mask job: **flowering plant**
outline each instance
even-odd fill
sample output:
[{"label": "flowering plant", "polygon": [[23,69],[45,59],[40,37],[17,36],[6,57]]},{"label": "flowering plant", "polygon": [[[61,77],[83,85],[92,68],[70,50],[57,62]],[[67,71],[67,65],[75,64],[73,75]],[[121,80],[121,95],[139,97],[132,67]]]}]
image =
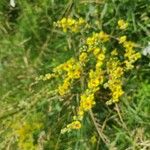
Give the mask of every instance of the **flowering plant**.
[{"label": "flowering plant", "polygon": [[[108,97],[105,101],[107,105],[111,105],[114,103],[118,103],[125,92],[123,88],[126,85],[123,82],[126,73],[134,69],[134,63],[141,57],[141,53],[137,52],[138,45],[132,41],[128,40],[128,37],[124,33],[128,26],[128,24],[125,20],[121,19],[116,22],[117,26],[118,33],[122,31],[122,35],[112,35],[103,31],[94,32],[86,37],[83,41],[78,48],[79,49],[70,59],[54,68],[52,73],[49,73],[43,76],[41,76],[36,80],[47,80],[57,78],[61,79],[62,83],[58,81],[58,88],[56,88],[59,95],[65,98],[68,95],[79,94],[79,100],[76,104],[77,106],[76,113],[73,117],[73,121],[66,126],[66,127],[62,129],[62,133],[69,131],[72,129],[80,129],[82,120],[86,112],[91,110],[96,104],[95,100],[97,94],[106,91],[104,96]],[[61,29],[65,34],[74,33],[74,36],[79,36],[77,37],[82,38],[81,34],[81,30],[91,30],[90,25],[82,18],[77,19],[69,18],[62,18],[62,19],[54,23],[55,26]],[[74,91],[77,87],[80,91]]]}]

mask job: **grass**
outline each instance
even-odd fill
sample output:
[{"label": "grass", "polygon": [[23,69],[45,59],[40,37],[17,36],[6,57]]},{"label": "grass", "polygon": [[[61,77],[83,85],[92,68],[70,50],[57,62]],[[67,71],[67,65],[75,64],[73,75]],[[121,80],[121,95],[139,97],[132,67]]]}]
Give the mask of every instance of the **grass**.
[{"label": "grass", "polygon": [[[52,23],[65,16],[73,16],[77,17],[82,16],[91,24],[94,31],[103,29],[111,33],[115,33],[115,21],[121,18],[127,19],[130,24],[130,30],[129,37],[135,41],[144,48],[150,39],[150,21],[149,17],[150,9],[149,1],[145,0],[111,0],[95,1],[53,0],[43,0],[33,1],[16,0],[17,4],[15,8],[10,7],[8,1],[0,1],[0,78],[1,86],[0,93],[1,97],[0,104],[0,149],[14,150],[18,149],[16,137],[15,132],[26,122],[31,126],[25,130],[22,138],[29,139],[25,142],[27,149],[34,149],[34,145],[39,145],[45,150],[102,150],[108,149],[113,150],[147,150],[150,146],[150,120],[149,116],[150,112],[150,99],[149,60],[149,56],[142,56],[142,58],[137,64],[137,69],[127,76],[129,81],[126,87],[127,92],[120,103],[114,106],[108,107],[102,101],[97,100],[98,105],[92,111],[88,113],[83,122],[84,126],[80,131],[62,135],[60,131],[71,119],[74,109],[70,105],[69,98],[65,102],[59,95],[55,95],[54,82],[44,82],[36,83],[35,78],[40,75],[51,72],[52,68],[65,61],[73,55],[74,50],[78,50],[77,36],[76,41],[72,41],[72,35],[68,37],[54,27]],[[36,127],[32,130],[34,121],[35,124],[42,124],[41,127]],[[98,26],[94,21],[100,20]],[[83,38],[86,36],[83,32]],[[29,141],[31,139],[34,141]]]}]

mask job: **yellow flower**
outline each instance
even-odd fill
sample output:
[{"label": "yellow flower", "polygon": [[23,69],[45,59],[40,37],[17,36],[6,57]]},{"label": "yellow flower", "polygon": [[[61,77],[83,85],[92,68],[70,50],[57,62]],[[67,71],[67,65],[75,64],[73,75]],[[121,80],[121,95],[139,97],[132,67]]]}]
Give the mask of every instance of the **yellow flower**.
[{"label": "yellow flower", "polygon": [[75,63],[77,64],[74,64],[73,69],[72,71],[74,75],[73,79],[77,79],[80,78],[82,69],[81,68],[80,64],[79,63]]},{"label": "yellow flower", "polygon": [[123,46],[127,49],[131,49],[137,45],[133,42],[131,41],[125,41],[123,44]]},{"label": "yellow flower", "polygon": [[78,33],[78,27],[77,26],[73,26],[71,29],[71,31],[76,33],[77,31]]},{"label": "yellow flower", "polygon": [[75,20],[70,18],[68,18],[67,21],[68,26],[71,26],[75,24]]},{"label": "yellow flower", "polygon": [[62,18],[62,21],[61,19],[60,23],[64,24],[68,21],[67,20],[66,18]]},{"label": "yellow flower", "polygon": [[136,60],[137,59],[141,58],[141,54],[137,52],[135,55]]},{"label": "yellow flower", "polygon": [[121,77],[123,76],[124,72],[123,68],[120,65],[120,61],[116,61],[116,59],[111,58],[107,64],[107,72],[109,75],[109,79],[106,85],[107,85],[107,86],[110,90],[112,94],[112,98],[108,101],[107,102],[106,104],[109,105],[113,103],[114,103],[118,102],[120,97],[121,97],[124,92],[122,89],[122,82]]},{"label": "yellow flower", "polygon": [[95,41],[94,35],[93,37],[88,37],[86,41],[86,44],[90,46],[93,45],[94,45]]},{"label": "yellow flower", "polygon": [[102,42],[105,42],[109,40],[109,35],[105,33],[102,31],[99,33],[99,37]]},{"label": "yellow flower", "polygon": [[79,31],[80,27],[84,24],[85,24],[85,20],[82,18],[80,18],[76,20],[72,18],[63,18],[59,21],[58,21],[55,23],[57,27],[62,28],[63,31],[66,32],[67,32],[68,29],[73,32],[75,32]]},{"label": "yellow flower", "polygon": [[79,116],[83,116],[84,115],[84,111],[83,110],[79,110],[78,113]]},{"label": "yellow flower", "polygon": [[122,19],[118,20],[118,25],[119,29],[123,30],[127,28],[128,27],[128,23],[126,22]]},{"label": "yellow flower", "polygon": [[87,53],[83,52],[82,52],[79,57],[79,61],[82,62],[82,63],[86,61],[87,57]]},{"label": "yellow flower", "polygon": [[72,78],[76,79],[80,78],[81,74],[81,71],[79,70],[75,70],[73,74],[73,77]]},{"label": "yellow flower", "polygon": [[112,56],[117,56],[118,54],[117,49],[114,49],[111,53]]},{"label": "yellow flower", "polygon": [[80,121],[74,120],[76,121],[74,121],[66,126],[68,127],[63,129],[66,131],[65,132],[71,129],[80,129],[81,128],[81,124]]},{"label": "yellow flower", "polygon": [[126,60],[124,63],[125,63],[127,71],[128,70],[130,70],[134,68],[134,67],[131,62]]},{"label": "yellow flower", "polygon": [[95,72],[91,69],[89,72],[89,78],[94,78],[95,76]]},{"label": "yellow flower", "polygon": [[102,53],[98,55],[97,58],[98,60],[103,61],[105,59],[105,55]]},{"label": "yellow flower", "polygon": [[78,23],[80,25],[84,24],[85,22],[86,21],[82,18],[79,18]]},{"label": "yellow flower", "polygon": [[90,100],[86,100],[85,102],[84,100],[81,104],[82,109],[85,111],[86,111],[90,110],[93,106],[93,104],[96,104],[94,102]]},{"label": "yellow flower", "polygon": [[125,41],[123,44],[123,45],[125,48],[125,52],[124,56],[126,59],[124,62],[126,67],[124,68],[127,70],[133,69],[134,68],[133,63],[141,57],[141,54],[137,52],[138,53],[135,52],[133,48],[137,46],[136,45],[134,42],[130,41]]},{"label": "yellow flower", "polygon": [[100,51],[100,48],[96,47],[97,48],[93,49],[93,53],[96,57],[99,53]]},{"label": "yellow flower", "polygon": [[97,87],[97,85],[98,87],[100,83],[99,78],[98,76],[97,78],[91,79],[88,83],[88,87],[89,89],[93,89]]},{"label": "yellow flower", "polygon": [[58,91],[61,96],[65,95],[65,93],[69,90],[70,82],[67,80],[66,79],[62,85],[59,85],[58,90]]},{"label": "yellow flower", "polygon": [[124,43],[126,41],[127,37],[126,36],[122,36],[118,39],[120,44]]},{"label": "yellow flower", "polygon": [[81,110],[86,111],[90,110],[93,106],[95,103],[94,99],[94,95],[92,94],[88,95],[84,94],[82,96],[81,94],[81,99],[80,104]]},{"label": "yellow flower", "polygon": [[81,124],[80,121],[75,121],[73,122],[72,123],[72,129],[80,129],[81,128]]},{"label": "yellow flower", "polygon": [[49,74],[46,74],[43,78],[44,81],[47,80],[51,79],[57,75],[53,74],[47,73]]},{"label": "yellow flower", "polygon": [[75,64],[71,66],[73,67],[67,71],[69,72],[67,74],[68,79],[76,79],[80,78],[81,74],[81,68],[78,64]]},{"label": "yellow flower", "polygon": [[103,62],[99,61],[96,63],[96,69],[100,69],[103,64]]}]

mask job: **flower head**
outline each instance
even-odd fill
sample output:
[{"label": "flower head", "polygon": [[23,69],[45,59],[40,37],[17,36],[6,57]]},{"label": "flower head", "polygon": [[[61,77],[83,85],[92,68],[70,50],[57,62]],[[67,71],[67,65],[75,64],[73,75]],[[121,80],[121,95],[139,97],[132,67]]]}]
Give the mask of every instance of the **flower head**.
[{"label": "flower head", "polygon": [[118,20],[118,25],[119,29],[123,30],[127,28],[128,27],[128,23],[126,22],[122,19]]}]

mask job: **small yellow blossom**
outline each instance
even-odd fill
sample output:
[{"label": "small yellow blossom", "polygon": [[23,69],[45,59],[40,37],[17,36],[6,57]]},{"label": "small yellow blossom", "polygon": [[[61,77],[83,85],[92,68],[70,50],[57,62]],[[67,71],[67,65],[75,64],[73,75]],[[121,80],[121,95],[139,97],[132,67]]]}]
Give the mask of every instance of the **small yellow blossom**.
[{"label": "small yellow blossom", "polygon": [[97,58],[98,60],[103,61],[105,59],[105,55],[102,53],[98,55]]},{"label": "small yellow blossom", "polygon": [[93,89],[97,87],[97,85],[98,87],[100,83],[99,78],[100,77],[96,77],[98,78],[92,79],[88,82],[88,87],[89,89]]},{"label": "small yellow blossom", "polygon": [[78,116],[82,117],[84,115],[84,111],[83,110],[79,110],[78,112]]},{"label": "small yellow blossom", "polygon": [[81,127],[81,123],[79,121],[75,121],[73,122],[72,123],[72,129],[80,129]]},{"label": "small yellow blossom", "polygon": [[90,46],[95,44],[96,42],[96,40],[94,36],[90,37],[88,37],[86,41],[86,44]]},{"label": "small yellow blossom", "polygon": [[130,70],[134,68],[134,67],[131,62],[127,61],[124,62],[126,66],[126,70]]},{"label": "small yellow blossom", "polygon": [[118,54],[117,49],[114,49],[111,53],[112,56],[117,56]]},{"label": "small yellow blossom", "polygon": [[96,57],[100,52],[100,48],[99,47],[95,47],[97,48],[93,49],[93,53]]},{"label": "small yellow blossom", "polygon": [[119,44],[121,44],[125,42],[127,38],[126,36],[122,36],[117,40],[119,40]]},{"label": "small yellow blossom", "polygon": [[81,122],[77,120],[74,120],[74,121],[67,125],[67,127],[63,128],[61,131],[62,135],[63,134],[66,132],[68,132],[73,129],[80,129],[81,127]]},{"label": "small yellow blossom", "polygon": [[123,30],[127,28],[128,27],[128,23],[126,22],[122,19],[118,20],[118,25],[119,29]]},{"label": "small yellow blossom", "polygon": [[55,25],[60,28],[62,28],[63,32],[67,32],[69,30],[73,32],[78,32],[81,26],[83,26],[85,24],[85,20],[82,18],[77,19],[69,18],[62,18],[62,19],[56,22]]},{"label": "small yellow blossom", "polygon": [[85,24],[85,20],[83,18],[79,18],[78,23],[80,25]]},{"label": "small yellow blossom", "polygon": [[62,96],[66,94],[66,92],[68,92],[70,85],[70,84],[69,80],[65,80],[63,84],[61,85],[59,85],[58,90],[59,94]]},{"label": "small yellow blossom", "polygon": [[111,96],[112,96],[110,100],[109,101],[108,100],[106,104],[110,105],[110,104],[118,102],[121,96],[123,95],[124,91],[122,89],[122,84],[121,77],[123,76],[124,72],[123,68],[120,66],[120,62],[115,60],[113,57],[107,62],[107,72],[109,75],[109,79],[107,83],[105,83],[107,89],[108,86],[112,94]]},{"label": "small yellow blossom", "polygon": [[95,103],[94,99],[94,95],[92,94],[88,95],[81,95],[81,97],[80,106],[81,110],[86,111],[90,110],[93,106]]},{"label": "small yellow blossom", "polygon": [[16,143],[17,144],[19,149],[23,150],[27,150],[30,149],[35,150],[37,149],[37,145],[34,144],[34,142],[33,133],[37,130],[43,129],[42,128],[43,126],[44,125],[39,122],[30,123],[26,122],[22,122],[24,123],[19,124],[21,123],[14,124],[12,127],[13,130],[15,135],[16,135],[17,139],[18,139]]},{"label": "small yellow blossom", "polygon": [[84,63],[86,61],[87,57],[87,53],[83,52],[82,52],[79,57],[79,61],[82,63]]},{"label": "small yellow blossom", "polygon": [[123,44],[123,46],[127,49],[131,49],[137,46],[136,45],[134,42],[130,41],[125,41]]},{"label": "small yellow blossom", "polygon": [[96,69],[100,69],[103,64],[103,62],[99,61],[96,63]]},{"label": "small yellow blossom", "polygon": [[[102,43],[106,42],[110,39],[108,34],[102,31],[98,33],[93,33],[93,35],[92,36],[87,38],[86,43],[89,47],[96,47],[94,46],[98,45],[98,43]],[[89,51],[91,50],[90,48]]]},{"label": "small yellow blossom", "polygon": [[137,54],[133,48],[137,46],[136,45],[134,42],[130,41],[126,41],[123,43],[123,47],[125,48],[125,55],[124,53],[125,61],[124,61],[126,68],[124,69],[129,70],[134,68],[134,67],[133,63],[137,61],[141,56],[141,54],[137,52]]},{"label": "small yellow blossom", "polygon": [[81,127],[81,122],[77,120],[74,121],[67,125],[67,128],[65,129],[66,131],[72,129],[80,129]]},{"label": "small yellow blossom", "polygon": [[102,31],[99,33],[99,37],[102,42],[107,42],[109,39],[109,35]]}]

